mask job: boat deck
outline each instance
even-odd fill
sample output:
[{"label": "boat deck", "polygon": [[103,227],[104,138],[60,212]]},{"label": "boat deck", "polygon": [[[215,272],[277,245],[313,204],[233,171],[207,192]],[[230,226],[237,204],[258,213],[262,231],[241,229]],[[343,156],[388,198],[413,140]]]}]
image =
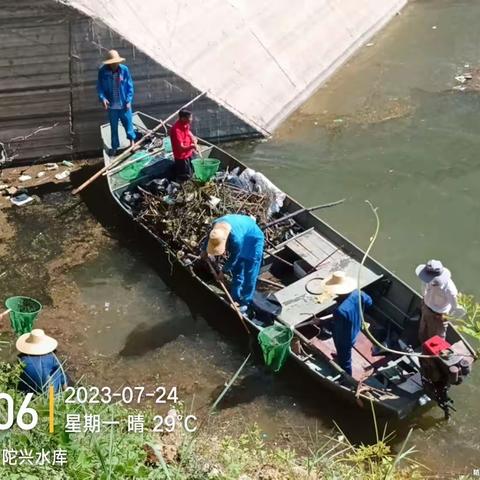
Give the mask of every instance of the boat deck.
[{"label": "boat deck", "polygon": [[[352,377],[358,381],[364,380],[372,374],[379,367],[386,364],[388,360],[386,356],[373,356],[371,352],[372,344],[370,340],[361,332],[358,337],[353,350],[352,351]],[[312,344],[321,351],[328,359],[336,361],[336,350],[333,339],[322,340],[316,337],[311,340]]]},{"label": "boat deck", "polygon": [[[275,293],[275,297],[282,307],[282,311],[278,318],[283,323],[291,327],[295,326],[314,316],[326,311],[336,303],[335,296],[330,296],[319,290],[313,292],[308,288],[316,279],[320,281],[328,277],[335,271],[342,270],[349,276],[356,279],[360,269],[360,288],[365,288],[382,278],[345,253],[313,229],[309,229],[282,243],[275,250],[280,253],[284,248],[294,253],[297,258],[310,266],[313,271]],[[320,265],[324,259],[329,259]]]}]

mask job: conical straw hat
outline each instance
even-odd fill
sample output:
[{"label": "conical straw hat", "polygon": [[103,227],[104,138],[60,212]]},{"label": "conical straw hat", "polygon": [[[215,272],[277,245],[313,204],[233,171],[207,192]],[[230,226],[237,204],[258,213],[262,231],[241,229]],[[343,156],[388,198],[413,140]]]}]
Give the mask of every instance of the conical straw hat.
[{"label": "conical straw hat", "polygon": [[54,339],[46,335],[42,329],[35,329],[28,333],[24,334],[19,337],[16,343],[17,350],[24,354],[33,355],[44,355],[52,352],[58,347],[58,342]]},{"label": "conical straw hat", "polygon": [[330,293],[339,295],[346,294],[350,293],[356,289],[356,280],[346,275],[346,273],[342,271],[337,271],[332,273],[330,277],[324,280],[323,284],[326,291]]},{"label": "conical straw hat", "polygon": [[214,226],[210,233],[208,242],[207,247],[207,254],[217,256],[224,254],[226,249],[226,244],[231,227],[228,223],[221,222],[214,225]]},{"label": "conical straw hat", "polygon": [[120,63],[125,61],[125,58],[121,57],[120,56],[117,50],[111,50],[107,52],[107,57],[103,62],[103,64],[107,65],[109,64]]}]

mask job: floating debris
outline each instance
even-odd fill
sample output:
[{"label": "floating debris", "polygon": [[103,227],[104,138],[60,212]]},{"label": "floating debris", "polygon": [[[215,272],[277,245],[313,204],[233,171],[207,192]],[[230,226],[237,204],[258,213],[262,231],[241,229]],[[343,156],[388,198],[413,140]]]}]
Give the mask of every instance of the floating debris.
[{"label": "floating debris", "polygon": [[16,196],[12,196],[10,199],[11,203],[17,206],[22,206],[33,201],[33,197],[30,196],[25,193],[22,193]]},{"label": "floating debris", "polygon": [[60,173],[54,175],[57,180],[62,180],[70,176],[70,171],[68,170],[66,170]]},{"label": "floating debris", "polygon": [[24,174],[19,177],[19,181],[21,182],[25,182],[30,180],[33,178],[29,175]]},{"label": "floating debris", "polygon": [[464,67],[466,71],[457,74],[454,78],[457,83],[458,84],[451,88],[456,91],[476,91],[480,90],[480,68],[471,68],[470,64],[465,64]]}]

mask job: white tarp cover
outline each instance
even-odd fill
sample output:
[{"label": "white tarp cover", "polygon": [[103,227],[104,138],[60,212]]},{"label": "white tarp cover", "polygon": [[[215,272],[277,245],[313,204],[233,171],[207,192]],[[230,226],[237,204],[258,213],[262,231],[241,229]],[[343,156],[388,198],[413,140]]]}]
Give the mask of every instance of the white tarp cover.
[{"label": "white tarp cover", "polygon": [[270,133],[282,120],[305,100],[353,51],[370,37],[404,6],[407,0],[159,0],[60,0],[65,4],[70,5],[90,16],[101,21],[159,63],[183,78],[201,91],[208,90],[209,96],[264,134]]}]

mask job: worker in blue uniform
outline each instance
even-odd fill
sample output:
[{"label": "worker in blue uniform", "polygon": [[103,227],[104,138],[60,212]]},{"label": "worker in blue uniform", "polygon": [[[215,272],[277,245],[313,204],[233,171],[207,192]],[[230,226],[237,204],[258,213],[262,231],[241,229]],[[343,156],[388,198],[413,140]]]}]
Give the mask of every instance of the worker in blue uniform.
[{"label": "worker in blue uniform", "polygon": [[232,276],[231,291],[232,298],[245,310],[252,303],[263,258],[264,240],[264,234],[251,216],[236,214],[229,214],[215,220],[209,236],[205,254],[219,256],[228,253],[228,259],[223,267],[223,272],[230,272]]},{"label": "worker in blue uniform", "polygon": [[119,146],[118,125],[119,121],[122,123],[131,146],[133,145],[136,137],[133,124],[132,109],[132,104],[134,92],[133,82],[128,66],[121,64],[126,60],[120,56],[116,50],[109,50],[107,58],[98,72],[97,91],[99,99],[108,113],[111,132],[111,148],[109,152],[111,156],[115,156]]},{"label": "worker in blue uniform", "polygon": [[50,385],[53,385],[55,393],[59,392],[68,382],[62,366],[54,352],[57,347],[58,343],[55,339],[45,334],[43,330],[39,329],[35,329],[28,333],[24,334],[19,337],[16,343],[16,348],[20,353],[18,357],[24,368],[18,384],[19,389],[25,392],[40,393],[48,392]]},{"label": "worker in blue uniform", "polygon": [[[348,276],[343,272],[334,272],[324,283],[325,291],[331,294],[337,295],[338,307],[333,311],[332,333],[337,355],[336,360],[339,366],[343,368],[348,374],[352,375],[352,349],[361,330],[362,324],[362,319],[359,307],[359,293],[354,279]],[[360,291],[362,310],[370,307],[373,303],[372,298],[364,292]]]}]

